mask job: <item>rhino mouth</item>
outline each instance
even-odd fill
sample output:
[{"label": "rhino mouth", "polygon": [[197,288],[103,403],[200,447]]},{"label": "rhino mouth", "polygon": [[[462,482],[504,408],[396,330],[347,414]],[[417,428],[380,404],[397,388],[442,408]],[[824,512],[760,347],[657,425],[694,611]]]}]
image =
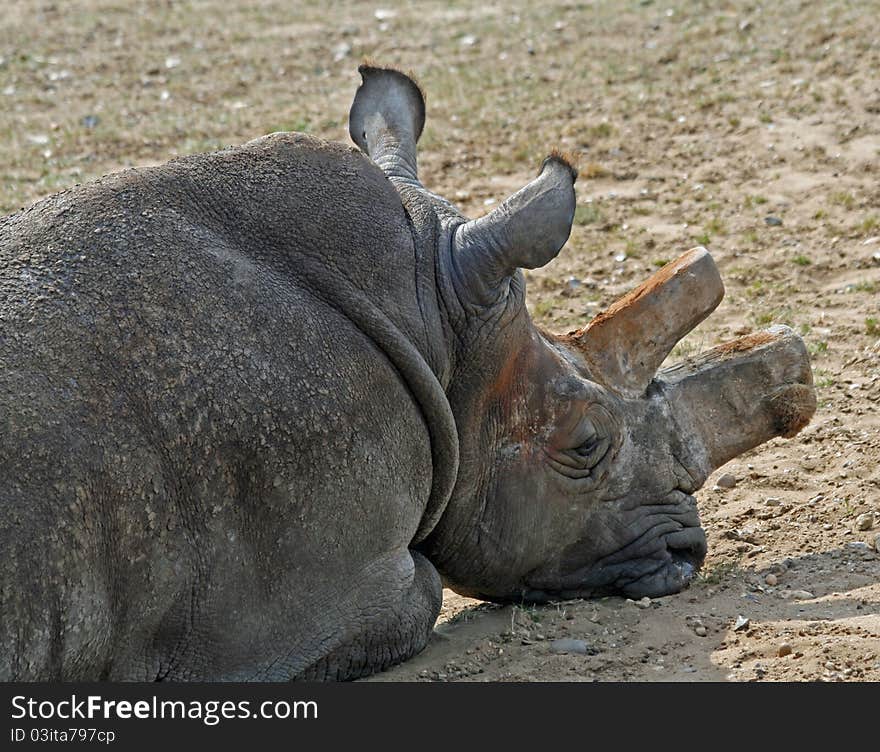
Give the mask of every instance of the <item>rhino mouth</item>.
[{"label": "rhino mouth", "polygon": [[621,586],[620,592],[629,597],[658,597],[679,592],[687,586],[699,570],[707,552],[707,545],[705,533],[702,527],[689,527],[666,536],[666,551],[655,571],[648,572]]},{"label": "rhino mouth", "polygon": [[536,602],[618,595],[634,598],[663,596],[681,592],[699,571],[707,552],[707,541],[696,510],[696,501],[693,496],[678,489],[670,494],[676,502],[642,508],[641,533],[612,553],[591,561],[575,563],[579,555],[583,556],[583,546],[574,547],[550,570],[534,571],[527,579],[528,586],[523,595],[523,599]]}]

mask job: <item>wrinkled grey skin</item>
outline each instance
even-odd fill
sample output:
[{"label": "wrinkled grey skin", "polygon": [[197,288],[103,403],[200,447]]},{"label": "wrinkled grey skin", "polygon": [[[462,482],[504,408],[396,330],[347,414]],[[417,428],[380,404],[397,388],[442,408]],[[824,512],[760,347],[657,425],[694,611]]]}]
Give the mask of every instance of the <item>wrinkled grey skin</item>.
[{"label": "wrinkled grey skin", "polygon": [[[693,495],[712,468],[774,434],[789,433],[809,418],[810,374],[802,344],[786,331],[761,348],[687,367],[652,381],[637,399],[624,396],[593,373],[577,346],[534,329],[525,308],[522,272],[552,260],[567,239],[574,210],[574,172],[561,158],[548,158],[539,177],[489,216],[472,223],[418,183],[415,150],[425,113],[421,95],[408,78],[394,71],[366,68],[350,121],[359,150],[296,134],[273,134],[240,147],[122,173],[61,193],[0,222],[0,667],[2,680],[266,680],[355,678],[404,660],[424,647],[440,607],[442,584],[495,600],[537,600],[607,593],[662,595],[682,589],[706,552]],[[761,434],[716,441],[717,422],[752,409],[766,418]],[[734,382],[736,393],[708,417],[706,398]],[[777,405],[794,388],[802,408],[762,409],[764,393]],[[736,401],[744,382],[754,393],[746,406]]]}]

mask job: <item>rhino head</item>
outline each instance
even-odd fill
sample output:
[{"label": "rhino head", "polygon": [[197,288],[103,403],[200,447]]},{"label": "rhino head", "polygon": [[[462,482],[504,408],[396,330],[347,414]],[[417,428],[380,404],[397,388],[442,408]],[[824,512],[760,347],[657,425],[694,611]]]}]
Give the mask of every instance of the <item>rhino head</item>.
[{"label": "rhino head", "polygon": [[809,422],[816,405],[807,351],[801,339],[786,327],[774,327],[715,348],[671,368],[660,369],[675,344],[714,310],[724,296],[723,284],[710,253],[699,247],[682,255],[579,330],[559,336],[534,326],[525,304],[524,270],[550,263],[567,241],[574,216],[576,170],[561,154],[550,155],[534,180],[484,217],[470,221],[445,200],[423,188],[417,176],[416,144],[424,123],[425,104],[418,85],[399,71],[361,66],[362,82],[350,111],[351,138],[383,169],[398,191],[415,225],[433,227],[435,280],[448,357],[439,377],[456,423],[459,461],[452,493],[417,548],[438,568],[446,585],[463,594],[496,601],[535,601],[619,593],[632,597],[659,596],[682,590],[700,567],[707,549],[694,494],[718,466],[776,436],[791,437]]}]

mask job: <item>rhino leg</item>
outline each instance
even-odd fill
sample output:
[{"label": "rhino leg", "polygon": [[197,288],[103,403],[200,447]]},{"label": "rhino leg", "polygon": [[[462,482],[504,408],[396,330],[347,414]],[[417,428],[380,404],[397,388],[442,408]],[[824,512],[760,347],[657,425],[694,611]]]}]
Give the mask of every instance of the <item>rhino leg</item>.
[{"label": "rhino leg", "polygon": [[427,643],[441,606],[442,588],[439,575],[427,559],[415,552],[400,549],[353,571],[344,585],[333,578],[327,580],[321,592],[313,593],[308,602],[287,620],[276,609],[272,599],[250,605],[249,629],[225,610],[214,611],[212,618],[203,613],[199,631],[204,637],[184,654],[178,654],[166,667],[159,678],[169,681],[246,681],[351,680],[372,674],[404,661],[422,650]]},{"label": "rhino leg", "polygon": [[387,582],[384,592],[375,594],[362,591],[343,622],[354,627],[336,635],[338,646],[293,678],[300,680],[347,680],[359,678],[381,671],[404,661],[418,653],[426,646],[439,613],[442,600],[442,587],[439,575],[431,563],[418,552],[408,551],[403,555],[411,560],[412,577],[402,581],[398,572]]}]

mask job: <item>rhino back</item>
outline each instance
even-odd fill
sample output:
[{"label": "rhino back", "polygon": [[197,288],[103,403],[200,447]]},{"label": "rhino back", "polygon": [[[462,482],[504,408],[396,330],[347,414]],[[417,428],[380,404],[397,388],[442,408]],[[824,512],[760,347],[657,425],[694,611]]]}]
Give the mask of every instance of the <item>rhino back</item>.
[{"label": "rhino back", "polygon": [[[430,488],[430,478],[411,469],[431,466],[425,423],[406,383],[380,346],[346,312],[350,306],[375,305],[408,337],[425,337],[418,303],[412,296],[413,239],[398,198],[379,171],[351,150],[291,136],[275,136],[236,149],[115,176],[52,198],[0,224],[0,514],[3,551],[0,641],[8,662],[0,674],[77,676],[159,675],[200,645],[224,638],[210,629],[243,629],[258,652],[289,639],[331,589],[373,558],[407,545],[417,528]],[[144,645],[165,642],[175,648],[153,654]]]}]

